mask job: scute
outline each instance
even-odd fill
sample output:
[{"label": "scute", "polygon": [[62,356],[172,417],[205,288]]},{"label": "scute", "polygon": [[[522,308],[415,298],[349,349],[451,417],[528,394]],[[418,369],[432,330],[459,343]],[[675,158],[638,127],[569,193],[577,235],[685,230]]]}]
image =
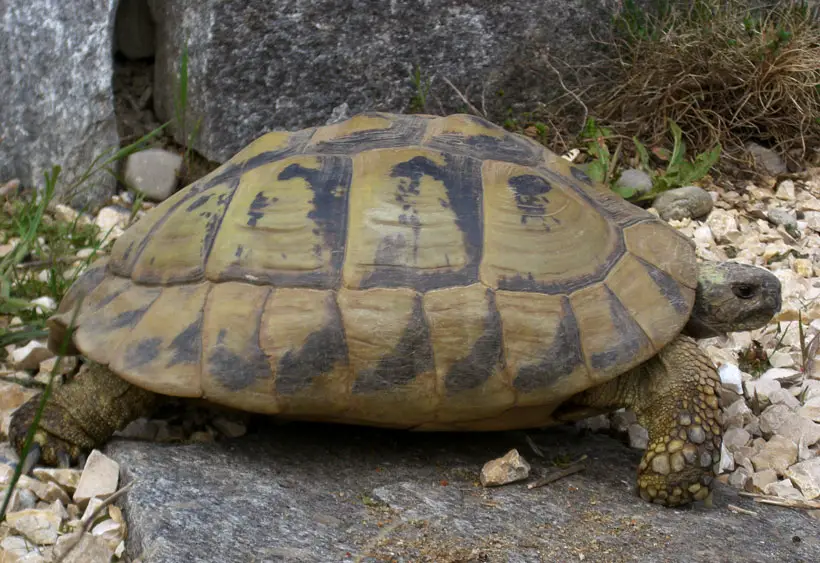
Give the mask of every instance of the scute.
[{"label": "scute", "polygon": [[51,321],[50,345],[56,348],[80,303],[73,349],[109,366],[131,383],[165,394],[200,397],[241,409],[296,418],[427,429],[502,429],[547,423],[552,409],[572,395],[615,376],[653,356],[681,331],[693,306],[698,275],[693,244],[657,218],[591,181],[581,170],[530,140],[473,116],[421,116],[368,113],[327,127],[265,134],[213,172],[158,205],[117,240],[109,258],[98,261],[74,284]]}]

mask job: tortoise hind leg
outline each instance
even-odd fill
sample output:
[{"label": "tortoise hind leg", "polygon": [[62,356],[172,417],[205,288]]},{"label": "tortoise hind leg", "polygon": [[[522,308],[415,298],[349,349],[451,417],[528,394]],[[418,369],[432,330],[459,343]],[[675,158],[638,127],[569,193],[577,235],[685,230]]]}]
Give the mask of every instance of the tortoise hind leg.
[{"label": "tortoise hind leg", "polygon": [[[157,396],[153,393],[130,384],[104,366],[94,363],[86,365],[76,378],[66,384],[53,389],[44,409],[34,441],[41,449],[41,462],[50,465],[64,465],[66,461],[74,462],[82,455],[106,442],[116,430],[123,428],[130,421],[150,413],[157,402]],[[8,433],[10,442],[19,453],[22,449],[29,428],[33,421],[41,400],[40,393],[17,409],[12,417]]]},{"label": "tortoise hind leg", "polygon": [[714,474],[713,466],[719,461],[721,438],[720,414],[717,394],[719,379],[712,362],[690,337],[679,336],[649,361],[603,385],[588,390],[572,399],[572,404],[609,409],[624,407],[632,409],[649,434],[649,444],[639,467],[637,482],[641,498],[671,507],[708,498]]}]

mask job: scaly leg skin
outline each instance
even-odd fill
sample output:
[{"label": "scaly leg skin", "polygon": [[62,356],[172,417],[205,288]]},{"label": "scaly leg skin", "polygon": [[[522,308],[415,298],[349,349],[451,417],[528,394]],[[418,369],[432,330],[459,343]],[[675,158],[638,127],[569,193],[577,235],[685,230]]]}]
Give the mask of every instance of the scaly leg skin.
[{"label": "scaly leg skin", "polygon": [[[78,376],[68,383],[53,389],[42,415],[38,429],[34,437],[34,443],[40,447],[40,462],[49,465],[65,465],[76,462],[80,457],[106,442],[114,432],[133,420],[150,413],[157,402],[157,395],[128,383],[104,366],[92,363],[85,366]],[[14,448],[20,453],[30,426],[41,401],[40,393],[18,408],[12,417],[9,430],[9,439]]]},{"label": "scaly leg skin", "polygon": [[711,486],[714,475],[713,466],[719,461],[722,431],[717,393],[719,378],[712,363],[691,338],[681,335],[663,349],[653,358],[635,369],[600,386],[589,390],[572,399],[573,404],[610,409],[624,407],[632,409],[649,434],[649,444],[639,467],[637,482],[640,495],[644,500],[668,506],[680,506],[696,500],[711,500]]}]

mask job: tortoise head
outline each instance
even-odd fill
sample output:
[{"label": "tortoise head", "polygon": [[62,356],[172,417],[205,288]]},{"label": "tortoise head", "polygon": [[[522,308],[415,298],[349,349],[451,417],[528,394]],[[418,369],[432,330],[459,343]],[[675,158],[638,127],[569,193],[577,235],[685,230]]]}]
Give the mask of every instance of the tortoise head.
[{"label": "tortoise head", "polygon": [[765,326],[781,308],[781,286],[777,277],[763,268],[732,262],[704,262],[699,265],[698,282],[694,307],[684,332],[696,338],[707,338],[728,332],[750,330]]}]

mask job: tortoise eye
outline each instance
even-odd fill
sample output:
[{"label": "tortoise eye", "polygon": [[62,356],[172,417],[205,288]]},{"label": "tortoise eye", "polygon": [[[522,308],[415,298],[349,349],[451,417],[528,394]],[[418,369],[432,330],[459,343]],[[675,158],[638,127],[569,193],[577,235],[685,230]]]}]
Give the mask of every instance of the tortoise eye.
[{"label": "tortoise eye", "polygon": [[732,288],[734,295],[741,299],[751,299],[755,294],[755,289],[753,285],[747,284],[736,284]]}]

